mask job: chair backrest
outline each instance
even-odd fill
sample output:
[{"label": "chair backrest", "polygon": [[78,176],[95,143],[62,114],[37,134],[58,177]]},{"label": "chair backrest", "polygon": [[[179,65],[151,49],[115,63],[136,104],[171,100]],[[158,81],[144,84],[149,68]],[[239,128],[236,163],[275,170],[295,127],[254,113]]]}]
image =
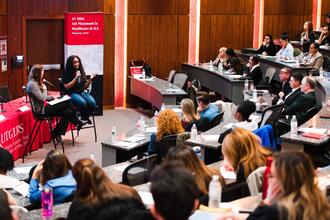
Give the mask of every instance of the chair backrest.
[{"label": "chair backrest", "polygon": [[293,56],[296,57],[300,55],[301,51],[299,48],[294,48]]},{"label": "chair backrest", "polygon": [[67,92],[66,88],[65,88],[63,83],[62,78],[58,78],[59,86],[60,95],[62,96],[66,94]]},{"label": "chair backrest", "polygon": [[176,72],[176,70],[171,70],[169,73],[167,81],[170,82],[172,82],[173,77]]},{"label": "chair backrest", "polygon": [[321,105],[316,105],[318,106],[315,106],[309,109],[305,114],[302,121],[299,122],[299,125],[304,123],[306,122],[316,115],[321,109],[322,108]]},{"label": "chair backrest", "polygon": [[156,153],[152,155],[148,156],[139,160],[134,162],[125,168],[125,169],[122,175],[122,182],[127,185],[134,186],[149,182],[151,172],[155,166],[157,157]]},{"label": "chair backrest", "polygon": [[249,188],[246,182],[238,182],[240,183],[234,182],[223,187],[222,191],[221,200],[223,202],[228,202],[245,197],[250,196],[250,193]]},{"label": "chair backrest", "polygon": [[9,91],[8,86],[1,86],[0,89],[0,102],[7,102],[11,100],[11,97]]},{"label": "chair backrest", "polygon": [[249,188],[249,190],[251,194],[251,196],[253,196],[258,195],[261,191],[262,193],[263,176],[265,172],[266,168],[266,166],[262,166],[264,167],[260,167],[252,172],[247,178],[246,182]]},{"label": "chair backrest", "polygon": [[265,79],[267,79],[267,82],[269,85],[274,76],[276,72],[276,68],[272,67],[268,67],[265,74]]},{"label": "chair backrest", "polygon": [[222,113],[217,114],[211,121],[209,129],[210,129],[220,124],[221,121],[223,117],[224,113],[225,112],[220,112]]},{"label": "chair backrest", "polygon": [[273,126],[273,128],[275,124],[278,120],[280,118],[281,112],[283,108],[283,104],[279,104],[281,105],[277,105],[271,106],[265,109],[262,115],[261,122],[259,126],[260,127],[264,126],[265,124],[269,124]]},{"label": "chair backrest", "polygon": [[176,72],[173,77],[173,84],[174,84],[180,88],[182,89],[184,86],[187,80],[188,76],[185,72]]}]

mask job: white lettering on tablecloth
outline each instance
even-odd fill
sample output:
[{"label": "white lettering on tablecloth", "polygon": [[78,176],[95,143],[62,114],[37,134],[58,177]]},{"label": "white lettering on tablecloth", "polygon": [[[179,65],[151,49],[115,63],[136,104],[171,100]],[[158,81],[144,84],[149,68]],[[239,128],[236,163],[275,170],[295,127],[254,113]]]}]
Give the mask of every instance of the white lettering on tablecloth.
[{"label": "white lettering on tablecloth", "polygon": [[18,135],[24,132],[23,123],[20,123],[20,124],[0,134],[0,143],[3,144],[8,141],[14,138]]}]

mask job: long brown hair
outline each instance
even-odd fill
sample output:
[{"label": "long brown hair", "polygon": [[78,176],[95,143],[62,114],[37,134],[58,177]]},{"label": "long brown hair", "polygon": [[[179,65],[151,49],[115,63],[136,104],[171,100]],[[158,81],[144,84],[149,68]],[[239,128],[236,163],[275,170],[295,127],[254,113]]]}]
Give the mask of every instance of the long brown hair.
[{"label": "long brown hair", "polygon": [[34,64],[30,71],[29,79],[31,78],[36,81],[39,86],[41,90],[44,90],[45,85],[44,85],[42,77],[41,78],[42,73],[44,70],[43,66],[39,64],[36,64],[35,66]]},{"label": "long brown hair", "polygon": [[184,131],[183,126],[182,128],[181,122],[178,115],[174,111],[170,109],[167,109],[160,112],[157,119],[157,130],[156,139],[157,141],[161,140],[163,136],[169,135],[183,133]]},{"label": "long brown hair", "polygon": [[283,152],[276,155],[273,162],[275,168],[276,178],[279,182],[282,190],[282,192],[276,203],[280,214],[284,219],[295,220],[299,219],[310,220],[314,219],[323,220],[330,219],[330,206],[325,196],[317,186],[317,181],[315,181],[315,174],[313,165],[309,157],[305,153],[299,152]]},{"label": "long brown hair", "polygon": [[184,121],[189,123],[193,122],[197,120],[199,120],[200,116],[196,114],[195,106],[192,100],[187,98],[186,98],[181,101],[181,107],[183,118]]},{"label": "long brown hair", "polygon": [[227,158],[229,162],[237,172],[242,165],[244,168],[244,175],[246,179],[250,173],[251,173],[259,167],[265,165],[267,156],[271,156],[271,151],[261,146],[260,142],[257,138],[253,133],[242,128],[236,128],[224,138],[222,145],[222,151],[223,155]]},{"label": "long brown hair", "polygon": [[47,155],[43,164],[41,179],[40,181],[43,186],[48,180],[64,176],[68,173],[68,171],[72,169],[72,166],[66,155],[56,150],[51,150]]},{"label": "long brown hair", "polygon": [[166,161],[178,161],[182,162],[185,167],[192,173],[193,173],[197,183],[199,189],[202,193],[207,194],[208,192],[208,185],[207,185],[211,180],[213,175],[217,175],[220,177],[220,181],[223,187],[225,184],[225,182],[219,170],[215,168],[210,168],[205,165],[204,162],[199,159],[194,151],[189,147],[185,145],[182,145],[178,147],[173,147],[169,149],[166,159]]},{"label": "long brown hair", "polygon": [[109,179],[105,173],[93,160],[89,159],[79,159],[75,164],[73,168],[73,175],[76,180],[77,184],[76,199],[88,205],[93,206],[104,204],[108,201],[113,198],[133,198],[137,199],[141,201],[140,197],[134,189],[128,186],[114,183]]}]

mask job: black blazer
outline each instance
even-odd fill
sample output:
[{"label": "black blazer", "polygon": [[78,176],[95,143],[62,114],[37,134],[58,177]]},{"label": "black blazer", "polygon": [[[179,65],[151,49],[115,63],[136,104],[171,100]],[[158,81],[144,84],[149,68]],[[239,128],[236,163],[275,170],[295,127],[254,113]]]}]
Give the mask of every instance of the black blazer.
[{"label": "black blazer", "polygon": [[301,95],[300,97],[293,101],[293,103],[285,108],[284,109],[284,114],[289,115],[296,115],[296,117],[299,125],[303,119],[307,111],[313,107],[317,105],[317,103],[316,96],[314,91],[313,91],[306,94]]},{"label": "black blazer", "polygon": [[300,88],[298,89],[291,94],[291,95],[286,97],[284,101],[284,108],[288,107],[288,106],[292,105],[293,102],[302,95],[303,95],[303,94],[300,89]]},{"label": "black blazer", "polygon": [[186,125],[184,128],[186,132],[190,132],[193,125],[194,124],[196,124],[196,127],[198,131],[200,131],[205,132],[210,126],[210,121],[207,119],[209,118],[201,117],[199,120],[192,122]]},{"label": "black blazer", "polygon": [[261,45],[259,49],[257,51],[258,54],[262,54],[264,52],[268,53],[266,54],[270,56],[275,56],[277,52],[275,44],[270,44],[269,46],[265,46]]},{"label": "black blazer", "polygon": [[252,70],[252,72],[249,71],[247,74],[247,76],[251,77],[253,81],[254,86],[258,85],[263,78],[263,74],[261,70],[260,66],[258,66]]}]

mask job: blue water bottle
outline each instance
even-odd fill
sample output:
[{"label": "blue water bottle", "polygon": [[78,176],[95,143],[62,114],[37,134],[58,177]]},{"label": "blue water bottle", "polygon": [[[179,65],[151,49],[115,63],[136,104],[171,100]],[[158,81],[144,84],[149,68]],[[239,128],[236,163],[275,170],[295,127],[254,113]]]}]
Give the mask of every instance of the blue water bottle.
[{"label": "blue water bottle", "polygon": [[48,217],[53,215],[53,193],[52,188],[48,187],[44,187],[42,191],[41,204],[42,202],[42,214],[43,216]]}]

